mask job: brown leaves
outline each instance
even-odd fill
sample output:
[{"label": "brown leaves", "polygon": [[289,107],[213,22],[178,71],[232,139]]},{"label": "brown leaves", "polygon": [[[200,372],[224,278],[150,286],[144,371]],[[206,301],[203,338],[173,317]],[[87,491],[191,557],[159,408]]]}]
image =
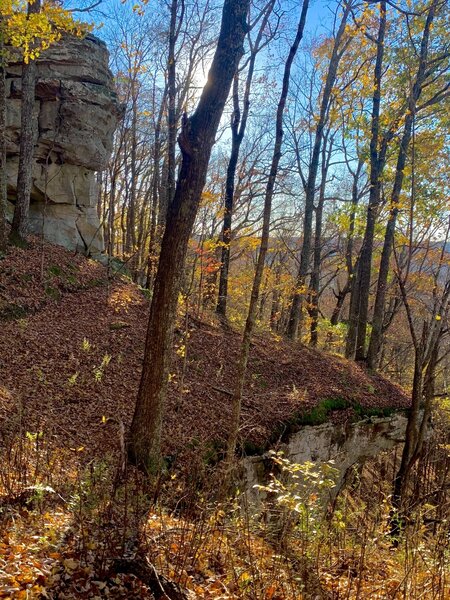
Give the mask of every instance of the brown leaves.
[{"label": "brown leaves", "polygon": [[57,512],[41,514],[22,511],[20,515],[16,514],[14,519],[2,523],[3,526],[8,525],[7,529],[0,539],[0,597],[15,600],[30,598],[46,597],[46,583],[54,565],[60,559],[60,553],[56,551],[57,545],[68,525],[70,516],[66,513]]},{"label": "brown leaves", "polygon": [[[23,444],[24,437],[34,458],[28,462],[28,473],[36,473],[41,454],[48,447],[49,471],[69,480],[82,466],[104,458],[109,450],[119,453],[121,435],[118,424],[127,425],[131,418],[139,381],[147,317],[148,303],[138,289],[126,280],[114,279],[106,285],[104,268],[94,262],[49,245],[44,245],[44,278],[41,282],[41,246],[34,241],[30,250],[13,249],[0,264],[0,311],[7,307],[7,321],[1,321],[0,348],[0,434]],[[364,406],[407,406],[409,400],[397,387],[380,378],[373,378],[352,362],[264,336],[254,339],[244,395],[241,439],[256,446],[262,445],[295,415],[333,396]],[[164,430],[164,453],[176,458],[176,466],[192,469],[219,460],[229,420],[230,396],[235,382],[240,335],[190,318],[186,335],[184,318],[177,331]],[[23,512],[10,532],[0,539],[0,587],[4,598],[46,597],[48,587],[57,598],[145,598],[146,590],[130,575],[112,576],[108,581],[100,577],[94,557],[103,550],[94,547],[84,557],[59,543],[69,525],[70,513],[56,511],[42,515]],[[247,584],[248,566],[243,562],[234,581],[226,573],[224,553],[234,551],[227,542],[220,552],[214,552],[215,533],[190,570],[183,566],[186,585],[200,598],[235,598]],[[173,536],[164,552],[175,562],[186,550],[184,540]],[[269,581],[263,591],[267,600],[280,600],[280,590]],[[178,494],[179,478],[173,477],[174,494]],[[341,410],[338,415],[349,418],[348,411]],[[11,306],[19,307],[19,312],[11,314]],[[20,481],[14,491],[21,492]]]},{"label": "brown leaves", "polygon": [[10,247],[7,256],[0,261],[0,320],[26,319],[29,315],[39,310],[45,305],[59,301],[64,294],[95,285],[105,278],[105,271],[101,265],[78,254],[74,254],[59,247],[40,241],[38,237],[30,236],[28,248]]},{"label": "brown leaves", "polygon": [[[1,264],[0,291],[3,301],[28,311],[24,317],[3,323],[0,345],[0,418],[12,421],[15,404],[20,400],[28,431],[51,430],[56,444],[62,447],[86,447],[86,458],[97,451],[101,457],[107,448],[116,448],[119,441],[112,424],[102,425],[102,417],[118,417],[126,426],[131,417],[139,381],[147,316],[147,302],[135,286],[118,278],[105,285],[106,271],[101,265],[48,244],[44,245],[44,281],[40,282],[41,262],[41,244],[33,241],[30,250],[13,249]],[[409,401],[400,389],[380,377],[371,377],[359,366],[343,359],[266,336],[259,336],[253,344],[244,394],[241,440],[255,447],[265,446],[275,431],[280,431],[301,412],[312,408],[325,399],[340,398],[343,404],[367,407],[406,407]],[[235,383],[240,334],[189,319],[189,335],[184,332],[185,324],[180,325],[175,342],[174,362],[171,372],[165,424],[165,454],[186,458],[186,465],[195,453],[198,459],[214,462],[220,455],[230,416],[230,397]],[[334,420],[351,418],[351,408],[330,413]],[[48,295],[48,285],[59,292],[58,299]]]}]

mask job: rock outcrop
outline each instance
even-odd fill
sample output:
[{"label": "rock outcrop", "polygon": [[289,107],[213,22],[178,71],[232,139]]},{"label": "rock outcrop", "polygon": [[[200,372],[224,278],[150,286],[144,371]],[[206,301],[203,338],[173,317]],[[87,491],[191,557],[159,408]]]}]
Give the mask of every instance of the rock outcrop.
[{"label": "rock outcrop", "polygon": [[[279,448],[292,463],[302,463],[309,461],[321,463],[332,460],[339,473],[336,485],[330,492],[332,498],[340,491],[350,467],[360,464],[384,451],[390,450],[405,441],[407,418],[404,413],[395,413],[389,417],[369,418],[359,422],[348,424],[337,424],[329,422],[315,426],[305,426],[291,436],[289,440]],[[269,453],[264,455],[245,458],[242,462],[242,477],[241,486],[246,493],[251,505],[258,508],[265,494],[258,491],[256,486],[268,484],[268,473],[273,467]]]},{"label": "rock outcrop", "polygon": [[[121,114],[121,109],[115,92],[113,78],[108,66],[108,53],[105,43],[90,35],[83,39],[69,37],[42,53],[37,62],[38,78],[36,88],[35,115],[35,156],[33,168],[33,182],[30,205],[30,232],[43,234],[51,242],[95,256],[104,250],[102,230],[97,213],[98,190],[96,173],[106,168],[112,148],[113,135]],[[10,60],[7,70],[7,157],[9,210],[15,201],[20,135],[21,62]]]}]

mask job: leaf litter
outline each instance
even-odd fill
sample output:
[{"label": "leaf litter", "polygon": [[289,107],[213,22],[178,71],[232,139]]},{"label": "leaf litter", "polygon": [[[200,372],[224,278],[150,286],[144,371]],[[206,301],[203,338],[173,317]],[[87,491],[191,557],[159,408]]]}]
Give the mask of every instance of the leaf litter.
[{"label": "leaf litter", "polygon": [[[119,448],[119,425],[129,425],[138,388],[149,308],[145,295],[125,277],[110,276],[101,264],[32,238],[28,249],[12,248],[0,264],[0,433],[2,445],[12,448],[12,440],[18,441],[7,457],[17,467],[25,443],[29,458],[26,470],[38,479],[42,452],[47,452],[47,483],[75,481],[80,470]],[[333,420],[351,420],[353,407],[407,409],[410,399],[399,387],[382,378],[372,376],[357,365],[346,360],[263,334],[256,336],[252,348],[244,400],[240,445],[262,448],[298,417],[331,396],[343,399],[346,408],[329,414]],[[240,340],[239,333],[193,317],[180,320],[176,331],[164,430],[164,453],[177,469],[189,466],[194,456],[217,460],[227,432]],[[4,511],[0,547],[0,598],[46,597],[47,585],[58,590],[58,581],[71,580],[71,596],[66,596],[61,586],[57,598],[148,597],[148,590],[131,575],[118,575],[107,582],[98,580],[93,557],[100,549],[91,549],[91,562],[74,552],[68,535],[74,512],[60,506],[45,512],[16,508]],[[7,481],[4,468],[0,482],[0,497],[23,493],[27,481]],[[211,598],[228,597],[224,583],[208,582],[217,588]],[[64,495],[64,482],[55,486]]]}]

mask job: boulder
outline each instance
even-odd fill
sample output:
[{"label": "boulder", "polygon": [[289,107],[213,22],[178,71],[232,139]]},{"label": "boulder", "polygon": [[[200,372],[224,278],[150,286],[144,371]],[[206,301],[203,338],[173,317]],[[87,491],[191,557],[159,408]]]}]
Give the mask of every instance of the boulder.
[{"label": "boulder", "polygon": [[[102,228],[97,212],[98,189],[96,173],[106,168],[112,149],[114,132],[123,112],[115,91],[113,77],[108,65],[109,55],[105,44],[94,36],[89,35],[82,39],[68,36],[41,54],[37,61],[37,75],[34,129],[36,140],[30,208],[29,230],[33,233],[43,233],[47,240],[73,250],[78,250],[95,257],[104,251]],[[20,137],[21,67],[20,57],[14,54],[7,67],[7,159],[9,212],[11,215],[15,201]]]}]

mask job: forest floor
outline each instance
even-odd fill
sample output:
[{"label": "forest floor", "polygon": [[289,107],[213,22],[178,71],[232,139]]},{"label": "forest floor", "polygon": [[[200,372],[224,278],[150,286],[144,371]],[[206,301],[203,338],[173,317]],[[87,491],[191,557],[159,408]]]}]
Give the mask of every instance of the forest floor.
[{"label": "forest floor", "polygon": [[[20,414],[30,432],[51,429],[56,440],[84,449],[92,457],[98,450],[101,456],[114,437],[104,421],[111,417],[129,424],[139,383],[148,311],[148,300],[138,287],[119,275],[108,280],[105,267],[55,246],[45,244],[43,257],[40,243],[34,242],[30,250],[14,249],[0,264],[0,415],[3,431]],[[275,335],[267,333],[256,336],[252,346],[244,398],[240,437],[243,450],[259,451],[295,426],[325,418],[342,421],[409,407],[409,397],[398,386],[379,376],[373,376],[357,365],[340,357],[290,343]],[[233,391],[240,343],[240,333],[194,318],[180,316],[176,334],[164,430],[164,454],[174,459],[190,444],[220,451],[231,415],[230,396]],[[310,414],[318,405],[324,410]]]},{"label": "forest floor", "polygon": [[[147,294],[118,273],[108,278],[106,268],[96,262],[32,238],[29,249],[12,249],[0,262],[0,441],[4,458],[0,472],[0,560],[0,598],[127,598],[151,597],[132,575],[111,576],[105,556],[122,548],[124,532],[119,528],[109,531],[105,521],[105,507],[110,505],[111,466],[106,456],[119,456],[124,431],[131,420],[143,355],[148,308]],[[240,447],[244,453],[261,452],[297,427],[330,419],[342,422],[409,407],[408,395],[394,384],[339,357],[286,342],[274,334],[259,333],[252,346],[243,407]],[[174,480],[184,468],[193,470],[194,465],[214,465],[220,458],[231,412],[230,398],[235,380],[240,334],[211,321],[180,314],[176,332],[164,428],[164,452]],[[163,550],[176,557],[188,555],[183,546],[190,538],[192,561],[204,560],[209,576],[187,575],[198,598],[239,598],[229,590],[247,585],[238,578],[248,576],[248,561],[234,557],[234,582],[225,585],[224,566],[210,566],[211,547],[196,548],[190,533],[200,526],[178,521],[163,521],[156,513],[147,523],[159,536],[173,528],[179,535]],[[278,574],[283,572],[264,540],[255,538],[252,543]],[[279,593],[279,585],[268,581],[260,597],[270,600],[300,597]],[[244,540],[222,533],[220,557]],[[217,544],[219,525],[203,523],[200,534],[210,531],[209,543]],[[130,489],[121,505],[127,518],[130,498],[139,495]],[[97,510],[82,516],[95,495]],[[186,564],[180,571],[190,573]]]}]

